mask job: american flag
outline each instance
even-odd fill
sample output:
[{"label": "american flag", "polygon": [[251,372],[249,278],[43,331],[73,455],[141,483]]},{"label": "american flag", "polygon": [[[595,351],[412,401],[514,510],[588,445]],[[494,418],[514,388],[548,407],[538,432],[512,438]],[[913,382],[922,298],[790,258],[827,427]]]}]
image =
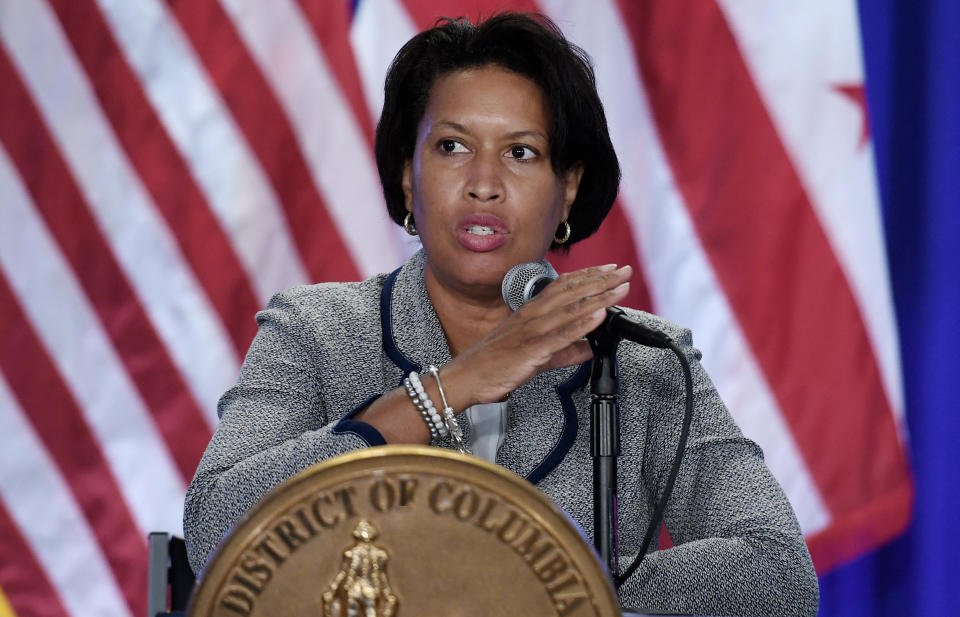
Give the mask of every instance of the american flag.
[{"label": "american flag", "polygon": [[892,538],[909,520],[911,495],[899,354],[881,224],[855,1],[831,0],[791,3],[762,0],[359,0],[0,0],[0,616],[143,615],[146,605],[146,534],[154,529],[180,533],[183,495],[216,422],[216,400],[233,382],[256,327],[253,316],[275,291],[304,282],[357,279],[396,268],[416,247],[386,216],[371,149],[386,68],[401,44],[442,15],[474,18],[506,9],[543,12],[591,55],[624,175],[618,202],[600,231],[555,263],[562,270],[608,262],[635,265],[631,303],[692,328],[706,367],[742,429],[760,444],[796,511],[820,572]]}]

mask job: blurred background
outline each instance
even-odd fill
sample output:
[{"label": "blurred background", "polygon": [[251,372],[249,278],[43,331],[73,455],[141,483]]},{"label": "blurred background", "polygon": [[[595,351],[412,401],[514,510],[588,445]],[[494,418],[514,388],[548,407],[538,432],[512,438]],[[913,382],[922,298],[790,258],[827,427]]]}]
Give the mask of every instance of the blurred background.
[{"label": "blurred background", "polygon": [[956,566],[960,535],[953,527],[960,486],[952,454],[960,440],[960,310],[960,118],[960,3],[953,1],[590,0],[0,0],[0,616],[141,615],[146,611],[146,533],[157,529],[181,534],[182,497],[216,422],[216,400],[232,383],[256,327],[253,316],[277,290],[301,283],[354,280],[396,268],[418,246],[386,217],[371,148],[386,69],[401,44],[442,16],[478,18],[504,9],[543,12],[591,56],[624,175],[618,202],[598,233],[555,262],[559,270],[610,262],[634,264],[637,273],[628,303],[692,328],[705,365],[742,429],[759,444],[794,506],[821,577],[821,615],[958,615]]}]

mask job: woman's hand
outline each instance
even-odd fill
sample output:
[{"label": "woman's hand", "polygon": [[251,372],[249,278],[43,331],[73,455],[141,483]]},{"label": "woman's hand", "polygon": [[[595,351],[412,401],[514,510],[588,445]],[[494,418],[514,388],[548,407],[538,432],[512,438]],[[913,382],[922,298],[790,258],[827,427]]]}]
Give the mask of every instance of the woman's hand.
[{"label": "woman's hand", "polygon": [[460,354],[440,371],[450,405],[458,411],[475,404],[499,400],[543,371],[581,363],[592,357],[592,351],[583,337],[601,325],[606,316],[606,308],[624,299],[629,291],[630,265],[617,269],[615,264],[584,269],[562,275],[535,298],[515,312],[481,340]]},{"label": "woman's hand", "polygon": [[[481,340],[460,354],[440,371],[448,404],[458,412],[475,404],[498,401],[542,371],[581,363],[592,357],[592,350],[583,338],[605,320],[606,308],[627,297],[632,269],[628,266],[618,269],[611,265],[585,269],[562,275],[533,300],[511,315]],[[353,418],[373,425],[389,443],[430,443],[430,433],[401,386],[389,392]],[[442,401],[434,379],[424,375],[423,384],[433,402],[440,407]]]}]

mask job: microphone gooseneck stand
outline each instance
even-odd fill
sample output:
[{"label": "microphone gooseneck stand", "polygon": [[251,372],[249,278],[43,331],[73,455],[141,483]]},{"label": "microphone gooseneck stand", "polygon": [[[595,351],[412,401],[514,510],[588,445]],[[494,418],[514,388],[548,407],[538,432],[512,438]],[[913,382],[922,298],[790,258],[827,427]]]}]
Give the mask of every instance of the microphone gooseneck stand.
[{"label": "microphone gooseneck stand", "polygon": [[[616,586],[621,586],[637,568],[645,555],[658,528],[677,477],[688,437],[693,413],[692,377],[688,361],[677,345],[663,333],[646,327],[628,318],[622,309],[612,306],[604,323],[587,337],[594,355],[591,373],[591,453],[594,460],[594,543]],[[684,374],[685,388],[685,409],[676,452],[664,489],[656,506],[637,556],[624,573],[619,575],[617,536],[617,458],[620,454],[618,387],[615,358],[617,346],[623,338],[642,345],[671,350],[677,356]]]},{"label": "microphone gooseneck stand", "polygon": [[590,380],[591,406],[590,438],[593,461],[594,495],[594,542],[602,561],[607,567],[612,578],[616,579],[618,574],[617,525],[617,459],[620,454],[620,434],[617,383],[615,356],[620,339],[607,325],[609,320],[587,337],[594,354]]}]

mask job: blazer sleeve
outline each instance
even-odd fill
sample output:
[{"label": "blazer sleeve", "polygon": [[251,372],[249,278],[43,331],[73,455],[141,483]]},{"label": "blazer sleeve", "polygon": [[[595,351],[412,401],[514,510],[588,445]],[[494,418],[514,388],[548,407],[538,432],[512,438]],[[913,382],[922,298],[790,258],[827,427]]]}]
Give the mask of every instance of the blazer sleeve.
[{"label": "blazer sleeve", "polygon": [[293,475],[320,461],[357,449],[385,443],[372,426],[340,417],[345,410],[328,410],[324,403],[324,376],[332,370],[325,363],[311,327],[293,300],[296,295],[286,292],[273,297],[267,309],[257,314],[259,329],[243,363],[237,383],[221,397],[218,407],[219,422],[186,495],[184,514],[184,532],[190,564],[196,573],[202,569],[224,536],[268,491]]},{"label": "blazer sleeve", "polygon": [[[755,615],[817,615],[819,596],[817,578],[795,514],[779,484],[764,463],[762,450],[739,430],[699,361],[701,353],[693,347],[690,331],[677,329],[674,337],[690,364],[694,383],[694,413],[684,458],[664,517],[675,547],[649,553],[633,576],[620,588],[621,597],[641,608],[692,614]],[[675,354],[664,349],[660,371],[645,377],[648,387],[657,392],[648,419],[642,478],[652,511],[665,486],[674,459],[684,412],[684,380]],[[621,560],[624,568],[633,560],[633,555]]]}]

